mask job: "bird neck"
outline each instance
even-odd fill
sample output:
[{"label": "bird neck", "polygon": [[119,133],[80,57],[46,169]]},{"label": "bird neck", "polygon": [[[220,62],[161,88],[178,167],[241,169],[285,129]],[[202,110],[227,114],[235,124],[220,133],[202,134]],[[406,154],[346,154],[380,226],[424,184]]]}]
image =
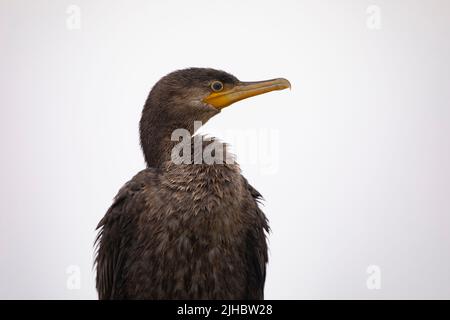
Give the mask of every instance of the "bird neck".
[{"label": "bird neck", "polygon": [[172,151],[177,144],[180,143],[180,130],[184,138],[191,138],[199,127],[220,111],[213,108],[208,109],[192,106],[186,106],[184,101],[178,100],[171,100],[167,98],[161,98],[157,92],[153,94],[151,92],[144,106],[140,123],[140,135],[141,145],[145,158],[148,167],[161,168],[166,161],[171,161]]},{"label": "bird neck", "polygon": [[[182,130],[187,133],[189,138],[194,134],[194,123],[185,122],[181,121],[181,122],[172,121],[163,125],[161,122],[152,124],[142,129],[141,127],[141,144],[147,166],[148,167],[161,168],[164,163],[168,161],[171,161],[172,151],[175,145],[179,143],[179,139],[172,140],[172,134],[178,130]],[[161,118],[160,121],[164,121]]]}]

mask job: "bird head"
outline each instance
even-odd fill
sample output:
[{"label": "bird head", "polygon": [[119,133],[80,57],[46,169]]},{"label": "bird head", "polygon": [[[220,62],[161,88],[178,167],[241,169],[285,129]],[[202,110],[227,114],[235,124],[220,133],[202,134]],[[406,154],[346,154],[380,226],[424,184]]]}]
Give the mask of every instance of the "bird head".
[{"label": "bird head", "polygon": [[151,91],[147,102],[149,109],[153,107],[156,111],[165,113],[170,117],[192,121],[199,120],[205,122],[211,117],[218,113],[224,108],[229,106],[238,101],[275,90],[279,90],[290,88],[290,84],[288,80],[281,78],[264,81],[248,82],[243,82],[239,80],[234,76],[226,72],[207,68],[190,68],[188,69],[178,70],[167,75],[158,81]]},{"label": "bird head", "polygon": [[151,145],[164,138],[169,137],[173,130],[181,128],[186,129],[193,133],[193,127],[194,121],[200,121],[204,124],[212,117],[217,114],[223,109],[238,101],[251,97],[276,90],[282,90],[290,87],[289,81],[283,78],[252,82],[244,82],[239,80],[234,76],[226,72],[207,68],[190,68],[172,72],[159,80],[152,89],[148,97],[143,110],[140,126],[141,142],[147,159],[146,145]]}]

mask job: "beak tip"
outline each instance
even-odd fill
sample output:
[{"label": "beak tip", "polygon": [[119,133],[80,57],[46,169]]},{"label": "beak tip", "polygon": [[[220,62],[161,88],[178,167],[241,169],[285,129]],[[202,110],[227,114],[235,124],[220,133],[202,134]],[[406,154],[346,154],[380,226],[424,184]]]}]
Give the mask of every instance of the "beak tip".
[{"label": "beak tip", "polygon": [[284,88],[285,89],[289,88],[287,89],[291,90],[292,89],[290,81],[284,78],[281,78],[279,79],[282,84],[282,85]]}]

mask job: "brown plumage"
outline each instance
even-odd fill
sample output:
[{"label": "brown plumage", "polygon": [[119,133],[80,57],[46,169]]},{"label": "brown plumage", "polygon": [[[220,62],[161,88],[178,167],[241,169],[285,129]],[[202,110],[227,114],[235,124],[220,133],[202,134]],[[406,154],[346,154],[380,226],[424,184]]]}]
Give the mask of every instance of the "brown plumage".
[{"label": "brown plumage", "polygon": [[[267,257],[266,233],[269,229],[266,218],[258,206],[260,195],[241,174],[238,164],[234,162],[206,164],[175,164],[171,158],[172,148],[179,142],[170,140],[174,129],[183,128],[193,134],[195,120],[206,122],[223,108],[234,102],[250,96],[287,87],[287,80],[277,79],[268,82],[244,83],[227,73],[211,69],[192,68],[174,72],[161,79],[152,89],[145,104],[140,124],[141,143],[147,166],[122,187],[108,211],[98,226],[96,267],[97,273],[96,283],[100,299],[263,299]],[[214,142],[216,152],[226,153],[226,145],[213,139],[205,143],[200,151],[192,147],[192,159],[208,145]]]}]

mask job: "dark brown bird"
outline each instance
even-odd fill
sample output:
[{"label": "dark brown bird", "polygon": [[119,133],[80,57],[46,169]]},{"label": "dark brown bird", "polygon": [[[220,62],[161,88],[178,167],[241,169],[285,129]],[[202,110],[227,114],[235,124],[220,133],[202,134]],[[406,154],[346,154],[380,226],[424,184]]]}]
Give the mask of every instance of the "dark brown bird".
[{"label": "dark brown bird", "polygon": [[[241,82],[235,77],[225,72],[212,69],[191,68],[173,72],[161,79],[152,89],[144,106],[140,123],[140,139],[147,166],[122,187],[108,211],[98,226],[96,266],[97,275],[96,285],[100,299],[263,299],[267,259],[266,233],[269,229],[266,217],[257,205],[261,196],[241,174],[238,164],[227,154],[226,145],[214,139],[198,144],[189,141],[189,148],[174,152],[181,142],[177,139],[173,140],[173,133],[178,129],[186,129],[190,136],[194,134],[194,121],[206,122],[226,107],[240,100],[267,92],[289,88],[290,84],[285,78],[256,82]],[[213,158],[213,162],[199,159],[206,154]]]}]

